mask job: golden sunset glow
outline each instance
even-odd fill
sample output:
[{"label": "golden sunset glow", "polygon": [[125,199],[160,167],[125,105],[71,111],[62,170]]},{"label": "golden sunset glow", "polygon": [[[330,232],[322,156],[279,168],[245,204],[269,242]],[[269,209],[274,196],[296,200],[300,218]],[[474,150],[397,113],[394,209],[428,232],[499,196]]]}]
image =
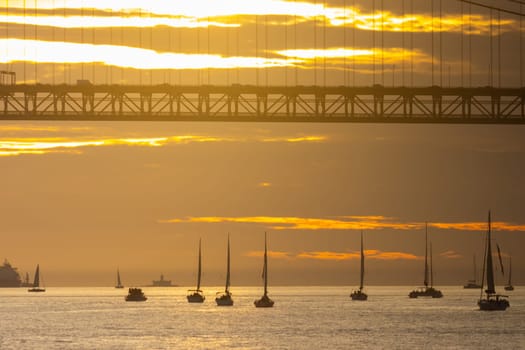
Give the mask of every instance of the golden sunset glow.
[{"label": "golden sunset glow", "polygon": [[20,61],[27,61],[43,63],[100,63],[112,66],[139,69],[194,69],[215,68],[219,69],[234,68],[262,68],[284,66],[290,65],[292,63],[284,59],[269,59],[253,57],[223,57],[219,55],[197,54],[162,53],[147,49],[110,45],[100,45],[32,40],[8,39],[0,39],[0,63],[6,63]]},{"label": "golden sunset glow", "polygon": [[366,229],[370,230],[377,229],[386,229],[407,230],[420,228],[424,224],[418,223],[404,223],[392,222],[385,219],[383,220],[374,215],[369,218],[361,216],[351,221],[352,217],[348,217],[344,220],[315,218],[285,217],[268,217],[263,216],[259,217],[193,217],[182,219],[161,220],[160,222],[169,223],[218,223],[223,222],[246,223],[262,224],[274,230],[357,230]]},{"label": "golden sunset glow", "polygon": [[[291,260],[295,259],[314,260],[335,261],[360,260],[360,252],[346,252],[324,251],[315,251],[295,253],[289,252],[283,252],[269,251],[267,255],[273,259]],[[421,260],[424,258],[409,253],[401,252],[388,252],[377,250],[365,250],[364,253],[367,259],[378,260]],[[259,258],[263,256],[264,252],[262,251],[250,251],[245,254],[245,256]]]},{"label": "golden sunset glow", "polygon": [[[369,31],[385,31],[398,32],[402,31],[425,32],[435,31],[452,32],[468,31],[467,33],[480,35],[489,33],[491,24],[489,17],[478,15],[448,15],[441,18],[435,17],[433,20],[429,14],[397,14],[387,11],[366,12],[359,8],[322,6],[323,4],[304,1],[264,0],[249,2],[238,0],[199,0],[188,2],[179,2],[167,3],[163,1],[127,1],[123,3],[119,1],[101,1],[91,0],[59,2],[39,0],[38,9],[51,11],[65,8],[71,10],[87,9],[86,14],[82,16],[76,15],[66,16],[41,14],[37,16],[28,15],[24,16],[18,15],[0,16],[0,21],[7,23],[59,27],[63,28],[118,27],[136,27],[141,28],[157,26],[182,27],[192,28],[212,26],[237,26],[246,21],[252,23],[252,16],[276,16],[272,23],[282,25],[291,25],[286,16],[293,16],[300,22],[315,20],[330,26],[346,26]],[[499,29],[504,32],[519,28],[519,24],[516,20],[506,19],[498,23]],[[25,1],[9,1],[9,8],[22,9]],[[88,10],[104,11],[107,16],[92,16]],[[462,24],[469,23],[469,27],[465,28]],[[33,6],[29,1],[27,7]],[[211,18],[217,20],[207,21]]]},{"label": "golden sunset glow", "polygon": [[[425,228],[425,222],[397,222],[390,218],[379,216],[346,216],[339,219],[313,218],[287,217],[275,217],[257,216],[255,217],[198,217],[180,218],[158,221],[163,223],[249,223],[265,225],[267,228],[275,230],[380,230],[384,229],[405,230],[415,230]],[[487,223],[473,222],[471,223],[429,223],[428,227],[435,227],[440,229],[466,231],[483,231],[487,229]],[[493,230],[518,231],[525,231],[525,225],[516,225],[503,222],[493,222],[492,225]]]},{"label": "golden sunset glow", "polygon": [[[231,137],[207,135],[177,135],[175,136],[152,137],[146,138],[130,138],[126,137],[120,138],[90,139],[86,139],[86,137],[70,138],[58,137],[31,137],[12,139],[4,138],[0,138],[0,156],[16,156],[24,154],[28,154],[39,155],[51,153],[61,153],[82,154],[82,148],[91,147],[128,146],[153,147],[157,147],[180,144],[203,143],[232,142],[244,143],[249,142],[269,142],[268,139]],[[14,125],[12,126],[0,127],[0,131],[10,132],[19,131],[24,133],[47,132],[56,133],[58,132],[87,131],[83,128],[62,129],[54,127],[42,127],[42,128],[30,126],[26,128]],[[326,139],[324,137],[316,136],[306,136],[302,137],[294,137],[275,139],[270,142],[290,143],[305,142],[318,142]],[[260,187],[270,187],[271,183],[267,182],[263,182],[258,185]],[[87,129],[92,133],[95,131]]]}]

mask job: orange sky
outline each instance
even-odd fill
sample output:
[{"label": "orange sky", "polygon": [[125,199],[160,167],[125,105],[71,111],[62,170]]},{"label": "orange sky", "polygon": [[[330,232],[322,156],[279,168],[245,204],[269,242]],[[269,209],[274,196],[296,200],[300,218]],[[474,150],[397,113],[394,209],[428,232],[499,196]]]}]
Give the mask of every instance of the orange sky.
[{"label": "orange sky", "polygon": [[[118,266],[125,281],[146,285],[161,273],[185,286],[194,283],[198,238],[203,238],[205,285],[223,283],[226,236],[230,233],[232,241],[232,284],[259,284],[264,231],[269,232],[272,284],[357,284],[359,231],[364,230],[367,255],[367,281],[374,284],[393,283],[421,284],[424,223],[428,222],[434,249],[436,279],[441,282],[460,284],[471,277],[473,253],[480,259],[488,209],[493,211],[495,237],[506,258],[512,255],[516,281],[523,281],[525,262],[518,248],[524,246],[523,180],[525,145],[521,126],[368,125],[193,123],[134,123],[0,122],[0,259],[6,257],[25,274],[39,262],[48,285],[111,285]],[[0,70],[15,71],[18,83],[75,84],[79,78],[98,84],[213,84],[304,85],[525,86],[523,22],[515,15],[494,12],[454,0],[431,1],[364,1],[200,0],[188,2],[142,1],[28,1],[0,0]],[[519,12],[521,5],[508,0],[501,6]]]},{"label": "orange sky", "polygon": [[516,248],[523,245],[525,225],[521,204],[525,194],[521,185],[525,147],[520,127],[393,125],[367,125],[192,123],[66,123],[3,122],[0,126],[0,153],[2,197],[0,215],[3,243],[0,256],[7,258],[23,272],[32,272],[36,263],[40,263],[49,285],[112,285],[117,265],[128,281],[145,284],[162,273],[180,284],[194,284],[198,238],[203,240],[204,284],[222,284],[226,236],[230,233],[232,244],[232,281],[238,284],[258,284],[264,233],[268,231],[273,284],[357,284],[359,232],[364,229],[368,281],[373,284],[392,283],[419,284],[424,252],[424,223],[428,222],[430,238],[433,242],[436,278],[444,283],[461,283],[470,277],[473,253],[481,260],[487,211],[492,209],[494,236],[506,259],[512,254],[516,279],[520,280],[525,263]]}]

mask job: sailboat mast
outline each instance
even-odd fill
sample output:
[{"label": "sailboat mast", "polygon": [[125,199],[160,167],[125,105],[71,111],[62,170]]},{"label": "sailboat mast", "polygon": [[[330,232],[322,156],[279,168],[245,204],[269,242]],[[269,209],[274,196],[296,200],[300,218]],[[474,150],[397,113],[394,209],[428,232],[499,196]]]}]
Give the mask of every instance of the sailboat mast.
[{"label": "sailboat mast", "polygon": [[120,276],[119,269],[117,269],[117,286],[120,286],[121,284],[121,280]]},{"label": "sailboat mast", "polygon": [[39,265],[38,263],[36,269],[35,273],[33,287],[37,288],[38,286],[39,288]]},{"label": "sailboat mast", "polygon": [[197,286],[197,290],[200,290],[201,278],[201,239],[199,239],[199,246],[198,263],[198,273]]},{"label": "sailboat mast", "polygon": [[430,244],[430,286],[432,289],[433,285],[433,268],[432,251],[432,242],[428,243]]},{"label": "sailboat mast", "polygon": [[264,277],[264,294],[266,297],[267,293],[267,282],[268,278],[267,271],[267,235],[265,231],[265,242],[264,261],[263,271]]},{"label": "sailboat mast", "polygon": [[227,257],[227,270],[226,281],[225,292],[227,293],[229,292],[230,280],[230,238],[228,234],[228,238]]},{"label": "sailboat mast", "polygon": [[477,281],[477,274],[476,261],[476,257],[474,253],[473,258],[473,270],[474,268],[473,273],[474,271],[473,276],[473,280],[476,281]]},{"label": "sailboat mast", "polygon": [[364,259],[363,240],[363,233],[361,230],[361,262],[360,281],[360,290],[362,290],[364,285]]},{"label": "sailboat mast", "polygon": [[509,257],[509,274],[508,283],[509,287],[511,285],[511,281],[512,267],[512,259],[513,258]]},{"label": "sailboat mast", "polygon": [[425,223],[425,259],[424,278],[424,286],[427,287],[428,287],[428,272],[429,274],[428,267],[428,240],[427,223]]},{"label": "sailboat mast", "polygon": [[487,246],[487,264],[486,268],[487,280],[487,288],[486,293],[489,294],[495,294],[495,286],[493,268],[492,256],[491,243],[491,219],[490,212],[489,210],[488,221]]}]

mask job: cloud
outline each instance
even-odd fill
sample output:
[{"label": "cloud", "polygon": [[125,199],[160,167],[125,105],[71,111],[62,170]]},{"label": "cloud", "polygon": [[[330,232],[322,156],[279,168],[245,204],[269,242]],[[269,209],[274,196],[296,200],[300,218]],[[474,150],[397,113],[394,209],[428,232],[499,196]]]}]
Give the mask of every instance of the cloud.
[{"label": "cloud", "polygon": [[[312,251],[308,252],[304,251],[299,253],[285,252],[278,252],[272,251],[268,253],[269,257],[276,259],[282,259],[286,260],[297,259],[314,260],[333,261],[360,260],[360,252],[346,252],[324,251]],[[378,250],[365,250],[364,253],[367,259],[378,260],[420,260],[424,258],[409,253],[401,252],[386,252]],[[263,251],[250,251],[244,255],[250,257],[262,257],[264,253]]]},{"label": "cloud", "polygon": [[341,217],[340,219],[309,218],[293,217],[277,217],[257,216],[255,217],[196,217],[178,218],[159,221],[166,223],[223,223],[225,222],[262,224],[271,229],[278,230],[358,230],[365,229],[369,230],[380,229],[394,229],[405,230],[421,228],[423,224],[403,223],[391,221],[384,217],[374,216]]},{"label": "cloud", "polygon": [[[273,259],[280,259],[289,260],[293,258],[293,254],[289,252],[271,251],[270,249],[267,253],[268,257],[272,258]],[[250,251],[246,253],[245,252],[244,256],[249,257],[254,257],[259,258],[264,256],[264,251]]]},{"label": "cloud", "polygon": [[459,253],[455,251],[451,250],[447,250],[447,251],[440,253],[439,256],[448,259],[459,259],[464,257]]},{"label": "cloud", "polygon": [[[84,135],[85,136],[65,137],[37,137],[33,136],[27,137],[0,138],[0,157],[5,156],[17,156],[25,154],[39,155],[53,153],[82,154],[82,149],[89,147],[128,146],[145,147],[160,147],[177,144],[183,145],[194,143],[242,142],[278,142],[282,143],[321,142],[327,139],[323,136],[309,136],[287,137],[278,138],[270,140],[262,138],[254,138],[250,139],[244,138],[208,135],[182,135],[155,137],[144,137],[140,138],[130,137],[120,137],[96,138]],[[0,126],[0,131],[15,134],[26,134],[31,135],[40,133],[53,134],[59,134],[74,133],[90,131],[90,133],[95,133],[96,131],[80,128],[69,128],[47,127],[32,127],[26,128],[23,126],[14,125],[10,126]],[[257,186],[264,187],[268,187],[272,184],[268,182],[262,182]]]},{"label": "cloud", "polygon": [[[333,218],[315,218],[293,217],[256,216],[238,217],[195,217],[177,218],[158,221],[162,223],[248,223],[264,225],[266,228],[276,230],[380,230],[384,229],[405,230],[414,230],[421,229],[425,226],[425,222],[405,222],[382,216],[344,216]],[[473,222],[469,223],[429,223],[427,226],[445,230],[472,231],[486,231],[488,225],[483,222]],[[512,231],[525,231],[525,225],[507,223],[503,222],[493,222],[492,225],[493,230]]]}]

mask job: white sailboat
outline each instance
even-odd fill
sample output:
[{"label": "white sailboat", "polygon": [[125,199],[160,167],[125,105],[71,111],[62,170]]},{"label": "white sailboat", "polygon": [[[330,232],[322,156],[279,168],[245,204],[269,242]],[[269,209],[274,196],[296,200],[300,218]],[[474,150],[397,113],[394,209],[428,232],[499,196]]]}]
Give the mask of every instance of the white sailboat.
[{"label": "white sailboat", "polygon": [[268,276],[267,255],[267,236],[265,232],[265,240],[264,261],[263,269],[264,287],[264,295],[258,300],[254,301],[254,305],[257,307],[262,307],[266,308],[269,307],[273,307],[274,303],[274,301],[269,298],[267,294],[268,294],[267,286],[268,284]]},{"label": "white sailboat", "polygon": [[[488,227],[485,248],[484,271],[480,290],[481,294],[478,303],[480,310],[487,311],[504,311],[510,304],[506,296],[497,294],[495,290],[495,285],[492,259],[491,238],[491,215],[489,210],[488,219]],[[483,286],[485,276],[487,281],[487,288],[485,291],[485,296],[483,299]]]},{"label": "white sailboat", "polygon": [[120,276],[119,269],[117,269],[117,282],[115,286],[115,288],[120,289],[124,288],[124,287],[121,282],[121,278]]},{"label": "white sailboat", "polygon": [[200,303],[204,302],[205,298],[203,294],[203,292],[200,288],[201,280],[201,239],[199,239],[199,243],[198,264],[198,271],[197,284],[196,289],[192,290],[188,290],[187,300],[191,303]]},{"label": "white sailboat", "polygon": [[[428,235],[427,224],[425,224],[425,256],[424,279],[424,287],[417,288],[409,293],[409,298],[427,297],[438,298],[444,297],[441,291],[434,288],[433,285],[432,257],[432,245],[430,242],[430,248],[428,242]],[[430,249],[430,270],[429,268],[428,259],[428,255]],[[430,287],[429,284],[429,273],[430,275]]]},{"label": "white sailboat", "polygon": [[216,299],[215,299],[218,306],[232,306],[234,303],[232,297],[232,295],[229,289],[230,287],[230,239],[228,234],[227,258],[227,270],[225,287],[225,291],[223,292],[218,292],[217,295]]},{"label": "white sailboat", "polygon": [[39,265],[38,263],[36,269],[35,273],[34,280],[32,288],[28,289],[29,292],[45,292],[45,288],[41,288],[40,285],[40,276]]},{"label": "white sailboat", "polygon": [[367,294],[363,292],[364,282],[364,259],[363,238],[363,233],[361,230],[361,257],[360,280],[360,284],[359,289],[352,292],[350,296],[352,300],[366,301],[367,299]]}]

